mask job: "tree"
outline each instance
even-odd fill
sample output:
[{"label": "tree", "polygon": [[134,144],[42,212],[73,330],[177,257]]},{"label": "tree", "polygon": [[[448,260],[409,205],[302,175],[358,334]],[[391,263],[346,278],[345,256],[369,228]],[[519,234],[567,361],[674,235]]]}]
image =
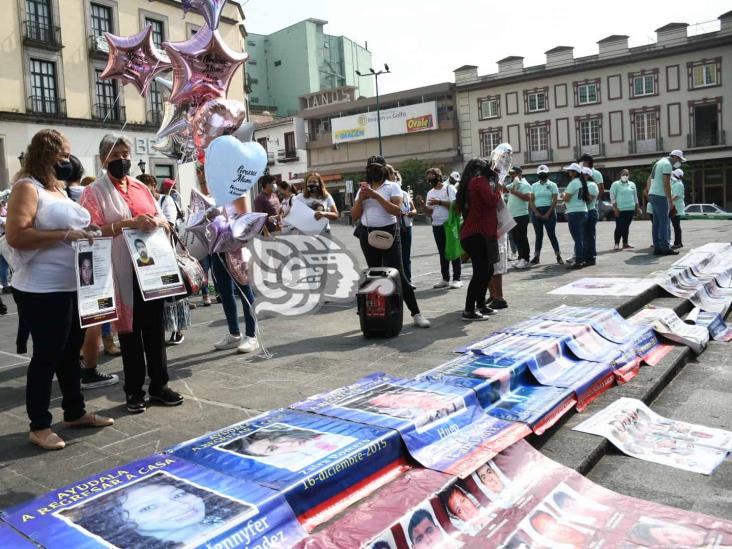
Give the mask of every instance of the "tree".
[{"label": "tree", "polygon": [[419,159],[409,159],[395,166],[402,176],[402,188],[406,190],[410,186],[415,197],[420,196],[424,197],[429,190],[429,186],[426,181],[425,172],[432,167],[437,167],[444,171],[445,167],[441,164],[435,164]]}]

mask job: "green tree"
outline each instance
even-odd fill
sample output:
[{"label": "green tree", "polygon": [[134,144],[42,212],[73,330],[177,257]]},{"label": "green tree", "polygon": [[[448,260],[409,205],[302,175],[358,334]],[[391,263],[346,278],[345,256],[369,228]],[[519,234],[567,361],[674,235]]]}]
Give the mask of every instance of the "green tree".
[{"label": "green tree", "polygon": [[429,190],[429,186],[426,181],[425,174],[426,170],[432,167],[437,167],[441,169],[444,175],[445,166],[441,164],[435,164],[419,159],[408,159],[395,166],[402,176],[402,188],[411,187],[414,195],[424,197]]}]

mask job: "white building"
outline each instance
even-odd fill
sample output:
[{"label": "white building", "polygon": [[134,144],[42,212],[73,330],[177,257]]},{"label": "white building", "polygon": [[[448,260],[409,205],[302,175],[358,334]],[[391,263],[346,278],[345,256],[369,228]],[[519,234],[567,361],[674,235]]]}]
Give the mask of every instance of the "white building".
[{"label": "white building", "polygon": [[267,152],[269,173],[276,177],[278,181],[297,181],[303,179],[308,170],[308,159],[304,144],[304,128],[302,118],[288,117],[258,123],[255,128],[254,139],[263,146]]}]

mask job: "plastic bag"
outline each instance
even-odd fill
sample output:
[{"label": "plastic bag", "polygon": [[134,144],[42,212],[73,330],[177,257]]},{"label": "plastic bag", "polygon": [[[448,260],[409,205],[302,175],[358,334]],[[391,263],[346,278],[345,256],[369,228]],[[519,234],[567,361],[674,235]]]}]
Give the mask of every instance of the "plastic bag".
[{"label": "plastic bag", "polygon": [[462,218],[460,214],[455,211],[454,204],[451,204],[449,215],[443,226],[445,231],[446,238],[445,253],[445,258],[450,261],[460,258],[465,253],[460,242],[460,233],[462,225]]}]

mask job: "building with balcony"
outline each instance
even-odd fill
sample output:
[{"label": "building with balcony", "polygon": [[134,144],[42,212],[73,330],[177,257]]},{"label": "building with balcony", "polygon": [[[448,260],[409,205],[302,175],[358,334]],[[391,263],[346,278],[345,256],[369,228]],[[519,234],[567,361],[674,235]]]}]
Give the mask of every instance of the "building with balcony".
[{"label": "building with balcony", "polygon": [[461,66],[455,72],[461,150],[464,162],[477,155],[487,156],[500,142],[509,142],[514,148],[514,162],[532,171],[540,164],[548,164],[553,172],[585,153],[592,154],[606,179],[615,180],[622,168],[649,168],[657,158],[674,149],[684,149],[691,169],[690,200],[732,207],[732,143],[726,138],[732,122],[732,11],[719,17],[719,30],[690,36],[685,23],[672,23],[657,29],[657,40],[654,44],[628,48],[628,36],[612,35],[598,41],[598,54],[575,58],[572,46],[557,46],[546,51],[546,64],[524,68],[523,57],[513,56],[498,61],[498,73],[479,76],[477,66]]},{"label": "building with balcony", "polygon": [[[20,167],[19,157],[34,134],[44,127],[55,127],[70,139],[73,153],[79,157],[90,175],[99,170],[98,143],[105,133],[122,130],[135,143],[134,162],[146,161],[148,172],[161,177],[175,177],[176,162],[157,153],[152,147],[156,140],[156,133],[162,121],[163,95],[158,83],[152,83],[144,99],[134,87],[124,87],[116,80],[101,80],[100,76],[107,62],[108,50],[104,32],[125,36],[140,32],[147,24],[152,25],[153,40],[159,49],[164,41],[180,42],[190,38],[204,23],[203,18],[193,13],[183,16],[180,0],[9,0],[2,5],[7,6],[8,24],[0,33],[4,47],[0,49],[0,88],[4,91],[0,96],[0,188],[7,187],[9,179]],[[246,36],[241,5],[230,1],[225,7],[219,29],[225,42],[236,51],[243,51]],[[240,70],[232,80],[229,92],[231,98],[244,101],[244,77]]]},{"label": "building with balcony", "polygon": [[303,118],[288,117],[259,123],[255,126],[254,138],[267,152],[269,173],[276,177],[278,181],[299,181],[304,178],[307,171],[307,152],[305,148],[305,136]]},{"label": "building with balcony", "polygon": [[362,46],[346,37],[326,34],[323,30],[328,21],[316,19],[308,19],[267,35],[250,33],[247,38],[247,50],[250,56],[247,66],[247,84],[250,108],[256,112],[268,111],[281,117],[295,116],[299,108],[299,96],[345,86],[354,86],[358,91],[358,95],[373,96],[373,83],[371,78],[359,78],[355,71],[367,72],[371,64],[371,53],[366,46]]}]

